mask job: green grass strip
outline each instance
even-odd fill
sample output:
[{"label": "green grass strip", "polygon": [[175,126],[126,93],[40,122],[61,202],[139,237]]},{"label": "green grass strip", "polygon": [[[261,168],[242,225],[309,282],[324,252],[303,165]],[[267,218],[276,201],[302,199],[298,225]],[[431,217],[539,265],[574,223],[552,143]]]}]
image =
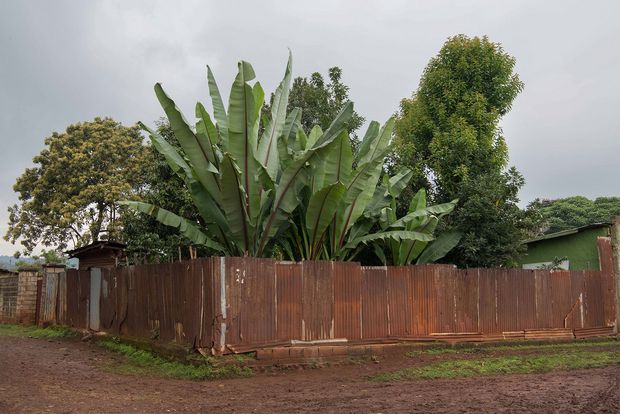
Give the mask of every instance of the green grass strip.
[{"label": "green grass strip", "polygon": [[185,364],[180,362],[168,360],[160,357],[150,352],[138,349],[133,346],[113,340],[104,340],[97,342],[97,345],[114,352],[124,355],[127,359],[127,364],[122,364],[114,368],[117,372],[135,374],[148,373],[173,378],[196,380],[217,379],[241,377],[247,377],[252,375],[252,370],[246,367],[242,367],[232,364],[218,366],[208,361],[201,365]]},{"label": "green grass strip", "polygon": [[539,355],[526,355],[504,356],[470,360],[451,360],[433,363],[422,366],[403,369],[392,372],[380,374],[371,378],[377,381],[396,381],[401,380],[455,378],[463,377],[484,376],[504,374],[517,374],[542,373],[554,370],[563,370],[591,368],[620,364],[620,352],[612,351],[608,352],[568,352]]},{"label": "green grass strip", "polygon": [[562,350],[579,349],[597,347],[620,347],[620,341],[611,340],[605,341],[587,341],[563,343],[530,344],[508,345],[486,346],[452,347],[434,347],[426,349],[407,352],[405,356],[412,357],[416,357],[423,354],[430,355],[452,354],[459,353],[479,353],[499,351],[544,350],[552,349],[555,350]]},{"label": "green grass strip", "polygon": [[0,336],[18,337],[41,338],[47,339],[52,338],[60,338],[76,336],[76,332],[68,328],[60,326],[53,326],[42,328],[35,326],[25,326],[6,324],[0,324]]}]

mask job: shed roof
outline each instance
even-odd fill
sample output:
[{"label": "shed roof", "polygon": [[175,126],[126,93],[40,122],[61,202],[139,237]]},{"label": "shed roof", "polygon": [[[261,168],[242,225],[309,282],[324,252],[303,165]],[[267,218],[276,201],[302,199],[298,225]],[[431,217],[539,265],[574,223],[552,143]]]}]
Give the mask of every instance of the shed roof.
[{"label": "shed roof", "polygon": [[104,241],[97,241],[88,245],[72,250],[64,252],[71,258],[76,257],[78,258],[85,253],[88,252],[99,249],[100,250],[115,250],[120,251],[124,250],[127,246],[126,244],[119,242],[102,240]]},{"label": "shed roof", "polygon": [[578,227],[544,235],[534,238],[525,241],[526,244],[554,238],[562,237],[574,234],[590,229],[606,227],[609,227],[613,224],[610,222],[601,222],[599,223],[594,223]]}]

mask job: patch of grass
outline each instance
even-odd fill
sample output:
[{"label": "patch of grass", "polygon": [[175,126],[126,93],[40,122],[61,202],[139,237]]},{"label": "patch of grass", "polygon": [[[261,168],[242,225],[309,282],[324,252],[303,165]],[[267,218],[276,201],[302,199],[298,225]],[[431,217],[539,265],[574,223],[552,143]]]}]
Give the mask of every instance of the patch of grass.
[{"label": "patch of grass", "polygon": [[78,334],[69,328],[60,326],[52,326],[44,328],[33,326],[24,326],[8,324],[0,324],[0,336],[22,337],[51,339],[52,338],[63,338],[75,336]]},{"label": "patch of grass", "polygon": [[97,345],[114,352],[124,355],[128,362],[114,367],[115,372],[131,374],[151,374],[174,378],[194,380],[219,379],[225,378],[244,377],[252,375],[252,370],[246,367],[242,367],[232,364],[222,365],[218,365],[211,359],[205,360],[205,363],[201,365],[187,364],[176,361],[167,360],[150,352],[138,349],[131,345],[125,344],[113,339],[98,341]]},{"label": "patch of grass", "polygon": [[611,340],[605,341],[592,341],[580,342],[558,343],[532,344],[503,345],[489,346],[463,346],[455,348],[451,347],[435,347],[426,349],[410,351],[405,354],[407,357],[414,358],[423,355],[436,355],[462,353],[477,353],[509,351],[536,350],[546,350],[550,349],[557,350],[562,350],[579,349],[597,347],[620,347],[620,341]]},{"label": "patch of grass", "polygon": [[432,379],[483,376],[503,374],[517,374],[542,373],[554,370],[564,370],[588,368],[592,368],[620,364],[620,352],[582,352],[557,352],[552,354],[504,356],[471,360],[465,360],[461,359],[432,363],[418,367],[413,367],[381,374],[371,378],[377,381],[390,381],[418,379]]}]

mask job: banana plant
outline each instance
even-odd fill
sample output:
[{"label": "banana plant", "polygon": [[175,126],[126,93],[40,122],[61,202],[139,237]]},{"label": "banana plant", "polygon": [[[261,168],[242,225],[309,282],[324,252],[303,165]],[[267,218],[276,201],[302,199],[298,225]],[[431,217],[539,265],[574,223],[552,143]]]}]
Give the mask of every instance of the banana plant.
[{"label": "banana plant", "polygon": [[[389,198],[389,206],[383,206],[376,216],[376,208],[384,205],[375,206],[375,210],[367,212],[369,216],[377,218],[380,231],[370,234],[360,235],[349,242],[349,246],[359,248],[360,245],[371,243],[377,257],[386,265],[408,265],[412,263],[421,264],[431,263],[444,257],[460,241],[461,235],[458,231],[445,231],[436,239],[433,234],[441,218],[452,211],[459,200],[454,200],[450,202],[431,206],[427,206],[425,189],[420,189],[412,199],[409,206],[408,213],[403,217],[397,220],[396,213],[396,198],[401,190],[402,181],[385,179],[383,184],[386,189],[386,198]],[[386,238],[385,234],[400,233],[398,232],[415,233],[417,237],[405,238],[396,243],[395,237]],[[396,189],[392,186],[396,184]]]},{"label": "banana plant", "polygon": [[[239,63],[226,108],[211,68],[206,67],[213,117],[200,102],[195,107],[196,122],[191,126],[159,83],[155,85],[155,93],[166,115],[183,152],[179,153],[166,140],[144,124],[139,124],[149,135],[155,149],[162,154],[171,168],[184,182],[200,215],[199,222],[193,222],[157,206],[137,201],[121,202],[129,207],[152,216],[164,224],[175,227],[193,243],[206,246],[223,255],[269,257],[278,245],[294,259],[325,259],[352,260],[364,244],[372,243],[378,255],[381,245],[389,246],[395,262],[411,262],[432,239],[435,222],[449,208],[437,206],[421,208],[422,198],[417,196],[416,208],[400,219],[395,218],[395,201],[411,177],[411,171],[405,170],[380,182],[385,158],[394,128],[394,119],[390,119],[382,126],[375,121],[371,122],[357,153],[353,154],[350,138],[345,128],[353,113],[353,103],[347,103],[325,131],[317,126],[307,133],[300,126],[301,112],[298,108],[288,111],[292,72],[292,58],[290,54],[283,79],[275,91],[270,113],[263,121],[260,116],[265,94],[251,65],[243,60]],[[431,250],[426,256],[431,260],[438,255]]]},{"label": "banana plant", "polygon": [[185,119],[174,102],[159,83],[155,85],[155,93],[167,117],[184,154],[180,154],[152,129],[140,124],[149,135],[155,149],[163,155],[170,166],[184,181],[201,216],[201,221],[196,223],[153,205],[136,201],[123,201],[124,205],[152,216],[164,224],[175,227],[193,243],[205,245],[224,255],[251,256],[269,256],[279,236],[289,227],[291,215],[299,205],[299,193],[309,180],[310,165],[324,155],[330,145],[344,130],[353,113],[353,103],[346,104],[326,131],[314,136],[311,145],[305,145],[303,151],[288,149],[281,154],[279,142],[296,136],[300,126],[300,116],[287,117],[288,97],[291,85],[292,59],[290,53],[283,80],[275,91],[273,104],[263,132],[259,135],[260,111],[264,102],[264,92],[259,82],[252,82],[255,78],[254,70],[248,62],[243,61],[238,64],[238,72],[232,86],[226,110],[212,70],[207,67],[207,75],[213,110],[213,119],[200,102],[196,106],[196,124],[192,127]]}]

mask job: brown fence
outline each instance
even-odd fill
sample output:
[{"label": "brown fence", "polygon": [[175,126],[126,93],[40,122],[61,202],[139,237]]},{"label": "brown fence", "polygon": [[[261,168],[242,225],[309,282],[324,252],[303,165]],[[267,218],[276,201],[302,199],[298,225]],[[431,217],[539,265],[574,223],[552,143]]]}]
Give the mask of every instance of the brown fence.
[{"label": "brown fence", "polygon": [[390,338],[433,338],[458,334],[502,338],[527,337],[529,330],[594,328],[612,326],[615,322],[613,273],[603,259],[603,271],[568,271],[501,269],[459,269],[443,265],[395,267],[363,267],[356,263],[312,261],[296,263],[254,258],[216,257],[177,263],[102,270],[100,280],[87,271],[69,270],[57,286],[66,286],[66,293],[57,295],[57,322],[80,328],[92,327],[117,334],[155,338],[226,352],[292,340],[313,341],[345,339],[350,342]]},{"label": "brown fence", "polygon": [[5,273],[0,273],[0,322],[11,323],[15,322],[17,319],[17,308],[18,286],[18,273],[7,272]]}]

